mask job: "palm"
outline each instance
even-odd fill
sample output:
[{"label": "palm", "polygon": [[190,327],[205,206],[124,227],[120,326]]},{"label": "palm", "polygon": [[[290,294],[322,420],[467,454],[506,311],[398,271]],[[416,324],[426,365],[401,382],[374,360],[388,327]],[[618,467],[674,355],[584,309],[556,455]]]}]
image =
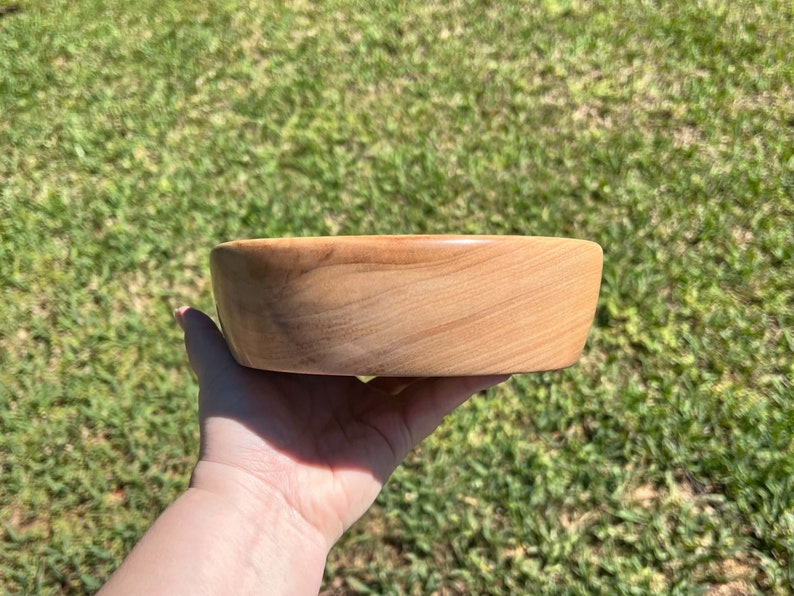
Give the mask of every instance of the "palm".
[{"label": "palm", "polygon": [[409,451],[438,425],[443,417],[472,393],[503,379],[479,377],[412,380],[378,379],[365,383],[354,377],[330,377],[257,371],[239,366],[232,358],[220,334],[208,318],[195,311],[187,311],[194,318],[195,334],[187,333],[188,353],[200,384],[200,416],[202,420],[202,459],[242,469],[282,492],[292,507],[311,523],[327,533],[339,533],[351,525],[373,502],[384,482]]}]

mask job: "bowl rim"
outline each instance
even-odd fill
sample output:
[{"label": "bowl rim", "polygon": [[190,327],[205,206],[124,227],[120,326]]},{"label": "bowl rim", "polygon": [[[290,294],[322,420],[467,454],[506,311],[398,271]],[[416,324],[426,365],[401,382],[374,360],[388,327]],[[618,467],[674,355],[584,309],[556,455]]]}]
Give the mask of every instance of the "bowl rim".
[{"label": "bowl rim", "polygon": [[590,244],[601,248],[597,242],[587,239],[564,236],[558,236],[507,234],[503,235],[493,234],[468,234],[454,233],[444,234],[434,233],[432,234],[388,234],[293,236],[246,238],[226,241],[216,245],[212,250],[218,250],[257,246],[305,247],[314,244],[360,244],[387,245],[391,248],[407,245],[420,245],[424,243],[455,245],[465,244],[542,242],[557,243],[565,241],[575,243]]}]

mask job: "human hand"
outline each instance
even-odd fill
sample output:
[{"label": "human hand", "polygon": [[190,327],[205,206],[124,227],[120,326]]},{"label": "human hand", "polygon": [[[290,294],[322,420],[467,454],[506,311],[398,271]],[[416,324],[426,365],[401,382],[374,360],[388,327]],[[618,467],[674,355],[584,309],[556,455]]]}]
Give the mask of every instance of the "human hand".
[{"label": "human hand", "polygon": [[233,358],[220,331],[207,315],[185,306],[174,313],[184,332],[189,361],[199,381],[199,413],[201,428],[201,452],[190,486],[212,490],[232,499],[258,500],[271,508],[274,498],[300,523],[306,523],[324,539],[327,550],[371,506],[388,477],[409,451],[436,428],[444,417],[474,393],[506,380],[507,376],[431,378],[376,378],[366,383],[354,377],[336,377],[290,374],[255,370],[240,366]]}]

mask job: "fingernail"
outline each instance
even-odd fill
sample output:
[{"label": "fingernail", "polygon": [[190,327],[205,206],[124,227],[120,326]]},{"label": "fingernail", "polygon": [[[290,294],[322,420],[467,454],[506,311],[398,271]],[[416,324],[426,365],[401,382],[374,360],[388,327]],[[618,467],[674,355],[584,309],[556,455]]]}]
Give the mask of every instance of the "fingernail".
[{"label": "fingernail", "polygon": [[183,331],[185,330],[184,313],[187,307],[179,307],[173,311],[174,318],[180,327]]}]

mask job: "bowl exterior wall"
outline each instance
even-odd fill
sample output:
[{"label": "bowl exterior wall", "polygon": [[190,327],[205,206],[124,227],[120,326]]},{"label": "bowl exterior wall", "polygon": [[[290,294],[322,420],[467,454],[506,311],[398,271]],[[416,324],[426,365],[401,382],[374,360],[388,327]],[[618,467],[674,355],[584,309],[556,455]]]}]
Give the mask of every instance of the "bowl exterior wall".
[{"label": "bowl exterior wall", "polygon": [[237,241],[220,245],[211,254],[212,282],[219,317],[234,357],[243,365],[261,369],[300,373],[346,375],[436,376],[532,372],[566,367],[575,362],[583,350],[594,315],[601,280],[602,250],[595,242],[560,238],[463,236],[365,237],[307,238]]}]

